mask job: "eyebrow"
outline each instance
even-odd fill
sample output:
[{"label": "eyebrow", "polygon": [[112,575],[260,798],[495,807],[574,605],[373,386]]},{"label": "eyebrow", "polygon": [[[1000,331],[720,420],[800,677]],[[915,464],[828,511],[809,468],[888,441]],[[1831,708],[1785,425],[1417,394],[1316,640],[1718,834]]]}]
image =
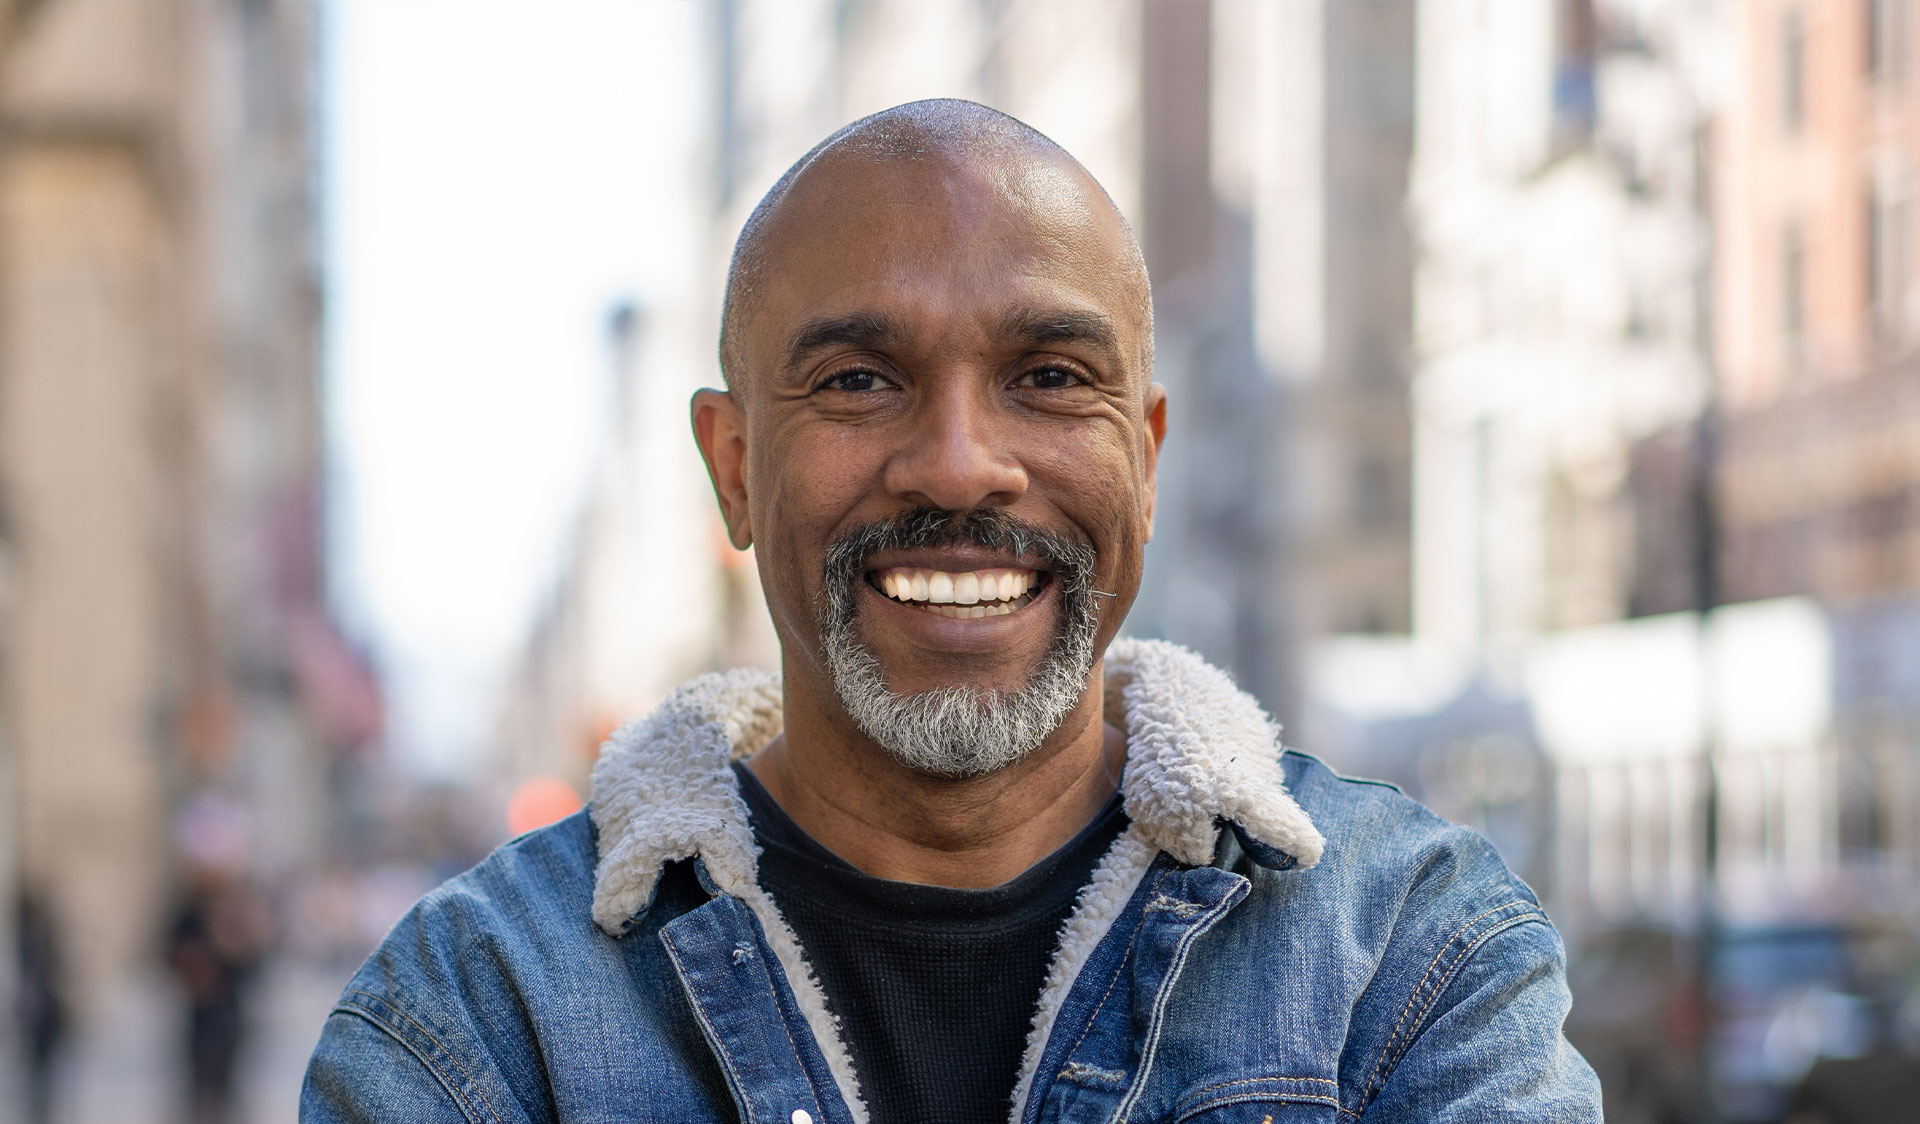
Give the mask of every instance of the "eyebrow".
[{"label": "eyebrow", "polygon": [[[998,329],[1002,339],[1017,340],[1028,346],[1073,343],[1097,349],[1115,358],[1119,353],[1117,328],[1112,318],[1103,313],[1027,307],[1015,310],[1002,319]],[[813,352],[836,347],[880,350],[898,342],[906,334],[896,321],[876,312],[862,311],[815,317],[803,322],[790,336],[786,350],[785,368],[790,372],[799,368]]]},{"label": "eyebrow", "polygon": [[898,339],[901,334],[897,325],[886,317],[870,312],[856,312],[851,314],[821,316],[804,321],[790,336],[785,367],[790,371],[798,367],[814,352],[831,347],[850,347],[864,349],[878,349]]},{"label": "eyebrow", "polygon": [[1000,329],[1004,338],[1019,339],[1031,345],[1070,343],[1092,347],[1113,356],[1118,356],[1118,333],[1112,318],[1102,313],[1024,308],[1013,312],[1003,320]]}]

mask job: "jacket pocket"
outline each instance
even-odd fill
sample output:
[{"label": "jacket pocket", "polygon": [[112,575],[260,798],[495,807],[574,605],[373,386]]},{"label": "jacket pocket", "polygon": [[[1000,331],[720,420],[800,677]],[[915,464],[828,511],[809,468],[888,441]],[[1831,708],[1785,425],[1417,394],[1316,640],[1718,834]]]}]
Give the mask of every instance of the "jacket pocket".
[{"label": "jacket pocket", "polygon": [[1253,1077],[1214,1082],[1188,1091],[1178,1102],[1168,1124],[1302,1124],[1336,1121],[1342,1117],[1337,1085],[1332,1079],[1303,1077]]}]

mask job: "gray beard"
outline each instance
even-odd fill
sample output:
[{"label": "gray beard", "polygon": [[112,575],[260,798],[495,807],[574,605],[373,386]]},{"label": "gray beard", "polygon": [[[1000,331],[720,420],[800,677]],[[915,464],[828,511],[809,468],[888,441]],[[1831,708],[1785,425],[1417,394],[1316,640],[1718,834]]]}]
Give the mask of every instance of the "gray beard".
[{"label": "gray beard", "polygon": [[[1091,582],[1094,554],[1086,544],[1016,522],[999,511],[985,510],[964,515],[922,508],[899,518],[858,528],[836,542],[827,554],[820,635],[831,681],[844,710],[862,732],[908,769],[945,778],[979,777],[1013,765],[1033,753],[1079,702],[1091,673],[1098,622]],[[956,685],[908,694],[892,692],[877,658],[855,637],[856,584],[864,581],[865,561],[881,550],[904,550],[954,544],[974,544],[1042,560],[1058,590],[1059,626],[1038,669],[1026,685],[1011,691]]]}]

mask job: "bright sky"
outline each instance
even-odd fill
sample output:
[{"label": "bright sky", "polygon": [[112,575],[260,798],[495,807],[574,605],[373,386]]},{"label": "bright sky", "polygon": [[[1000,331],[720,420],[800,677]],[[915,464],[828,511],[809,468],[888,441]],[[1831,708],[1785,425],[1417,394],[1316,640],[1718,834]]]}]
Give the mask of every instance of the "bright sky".
[{"label": "bright sky", "polygon": [[616,300],[659,295],[686,277],[703,215],[690,213],[690,156],[709,79],[701,65],[699,7],[694,3],[597,0],[329,0],[324,68],[328,399],[335,461],[336,567],[349,618],[377,642],[390,677],[393,746],[406,762],[428,773],[457,776],[487,735],[497,711],[499,679],[552,575],[602,428],[597,415],[607,375],[604,322]]}]

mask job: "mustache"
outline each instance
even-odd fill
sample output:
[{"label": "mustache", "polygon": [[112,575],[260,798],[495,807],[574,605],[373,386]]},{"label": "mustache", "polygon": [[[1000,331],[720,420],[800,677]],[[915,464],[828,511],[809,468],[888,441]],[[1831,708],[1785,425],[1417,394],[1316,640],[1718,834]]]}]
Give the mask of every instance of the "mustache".
[{"label": "mustache", "polygon": [[823,565],[828,591],[846,589],[866,571],[868,559],[884,551],[971,545],[1037,561],[1059,582],[1065,595],[1089,593],[1097,554],[1089,541],[1079,537],[1026,523],[998,509],[986,508],[963,512],[929,507],[921,507],[854,528],[830,544]]}]

